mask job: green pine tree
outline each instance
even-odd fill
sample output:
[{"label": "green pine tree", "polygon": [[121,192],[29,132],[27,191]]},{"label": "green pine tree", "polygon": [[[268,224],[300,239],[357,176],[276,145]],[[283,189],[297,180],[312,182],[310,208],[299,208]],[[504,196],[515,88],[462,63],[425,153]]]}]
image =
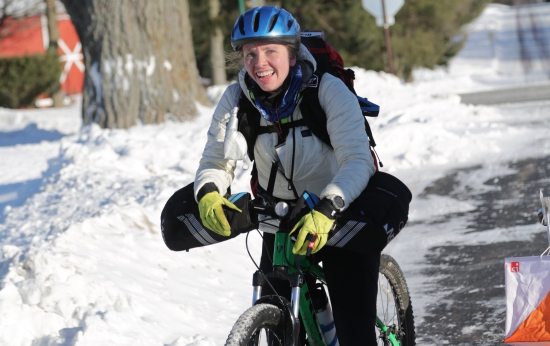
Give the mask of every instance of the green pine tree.
[{"label": "green pine tree", "polygon": [[414,67],[422,67],[433,68],[438,65],[446,65],[450,59],[460,51],[467,37],[463,31],[464,25],[469,23],[479,15],[489,0],[408,0],[396,16],[396,24],[391,27],[392,39],[392,47],[394,54],[396,75],[409,80]]},{"label": "green pine tree", "polygon": [[[447,64],[449,60],[458,53],[466,38],[463,27],[477,17],[490,0],[405,0],[405,4],[396,15],[394,24],[390,28],[395,74],[407,81],[411,80],[412,70],[416,67],[434,68],[435,66]],[[387,63],[383,28],[376,26],[375,18],[362,8],[361,0],[282,0],[275,3],[271,2],[266,3],[284,8],[295,16],[303,29],[323,29],[328,42],[340,52],[347,66],[358,66],[366,69],[378,71],[386,70]],[[207,2],[196,0],[190,0],[191,15],[193,26],[193,37],[199,69],[203,77],[210,77],[208,39],[210,34],[207,7]],[[231,51],[230,34],[234,23],[239,14],[237,1],[222,0],[222,12],[218,20],[227,38],[225,43],[226,51]],[[234,78],[237,71],[229,71],[228,78]]]}]

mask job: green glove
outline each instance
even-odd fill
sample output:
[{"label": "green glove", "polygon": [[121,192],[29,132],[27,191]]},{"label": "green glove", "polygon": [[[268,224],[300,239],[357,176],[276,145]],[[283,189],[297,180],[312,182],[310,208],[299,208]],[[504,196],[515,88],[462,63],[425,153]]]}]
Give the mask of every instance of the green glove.
[{"label": "green glove", "polygon": [[334,220],[330,219],[322,213],[315,210],[312,210],[311,212],[303,216],[300,220],[294,227],[290,233],[291,234],[299,228],[297,239],[292,250],[294,254],[305,255],[307,252],[309,241],[305,238],[310,234],[316,234],[318,238],[313,247],[312,254],[317,252],[327,243],[329,232],[333,228]]},{"label": "green glove", "polygon": [[200,215],[203,225],[214,232],[223,236],[231,236],[231,229],[223,210],[222,206],[226,206],[239,212],[243,212],[216,191],[205,194],[198,203]]}]

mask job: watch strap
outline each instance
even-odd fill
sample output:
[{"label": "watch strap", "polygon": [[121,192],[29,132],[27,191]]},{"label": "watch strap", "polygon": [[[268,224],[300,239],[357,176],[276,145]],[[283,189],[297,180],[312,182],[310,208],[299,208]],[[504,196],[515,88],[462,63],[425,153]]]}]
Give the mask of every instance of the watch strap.
[{"label": "watch strap", "polygon": [[333,205],[331,201],[327,198],[323,198],[315,207],[314,210],[315,210],[321,213],[331,220],[335,219],[338,212],[338,211]]}]

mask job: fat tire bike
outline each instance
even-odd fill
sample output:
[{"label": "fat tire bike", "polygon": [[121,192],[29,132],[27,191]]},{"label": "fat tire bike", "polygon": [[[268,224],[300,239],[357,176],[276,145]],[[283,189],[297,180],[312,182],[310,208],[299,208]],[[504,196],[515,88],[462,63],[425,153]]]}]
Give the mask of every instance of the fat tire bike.
[{"label": "fat tire bike", "polygon": [[[252,305],[237,319],[224,346],[239,346],[274,345],[295,346],[304,345],[298,336],[302,324],[307,336],[307,343],[311,346],[325,345],[332,346],[338,343],[327,344],[323,331],[324,326],[318,320],[312,300],[312,278],[321,284],[326,285],[322,267],[317,264],[309,263],[307,256],[294,255],[292,251],[293,239],[279,227],[280,223],[290,212],[288,204],[281,202],[271,206],[264,204],[260,205],[251,200],[249,210],[259,216],[259,231],[276,234],[272,261],[274,272],[264,273],[259,270],[254,273]],[[390,346],[416,346],[413,310],[409,293],[404,274],[395,259],[384,252],[381,257],[378,286],[376,326],[377,338],[377,345]],[[276,279],[287,280],[292,288],[290,301],[280,295],[271,295],[261,296],[262,285],[271,283],[267,279]],[[315,242],[315,238],[309,240]]]}]

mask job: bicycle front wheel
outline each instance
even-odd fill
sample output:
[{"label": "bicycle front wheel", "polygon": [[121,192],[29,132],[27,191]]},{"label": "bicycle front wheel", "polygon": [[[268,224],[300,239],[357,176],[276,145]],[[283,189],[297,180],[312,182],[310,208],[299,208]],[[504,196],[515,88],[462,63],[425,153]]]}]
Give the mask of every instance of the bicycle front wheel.
[{"label": "bicycle front wheel", "polygon": [[[404,275],[396,261],[390,256],[386,254],[381,254],[380,273],[378,283],[377,315],[383,324],[388,327],[388,331],[393,332],[402,346],[416,346],[415,333],[413,312],[409,292]],[[388,339],[388,334],[377,328],[378,340],[378,345],[391,345]]]},{"label": "bicycle front wheel", "polygon": [[233,327],[224,346],[255,346],[259,345],[264,346],[284,346],[284,337],[280,327],[283,312],[276,306],[269,304],[259,304],[251,307],[241,315]]}]

